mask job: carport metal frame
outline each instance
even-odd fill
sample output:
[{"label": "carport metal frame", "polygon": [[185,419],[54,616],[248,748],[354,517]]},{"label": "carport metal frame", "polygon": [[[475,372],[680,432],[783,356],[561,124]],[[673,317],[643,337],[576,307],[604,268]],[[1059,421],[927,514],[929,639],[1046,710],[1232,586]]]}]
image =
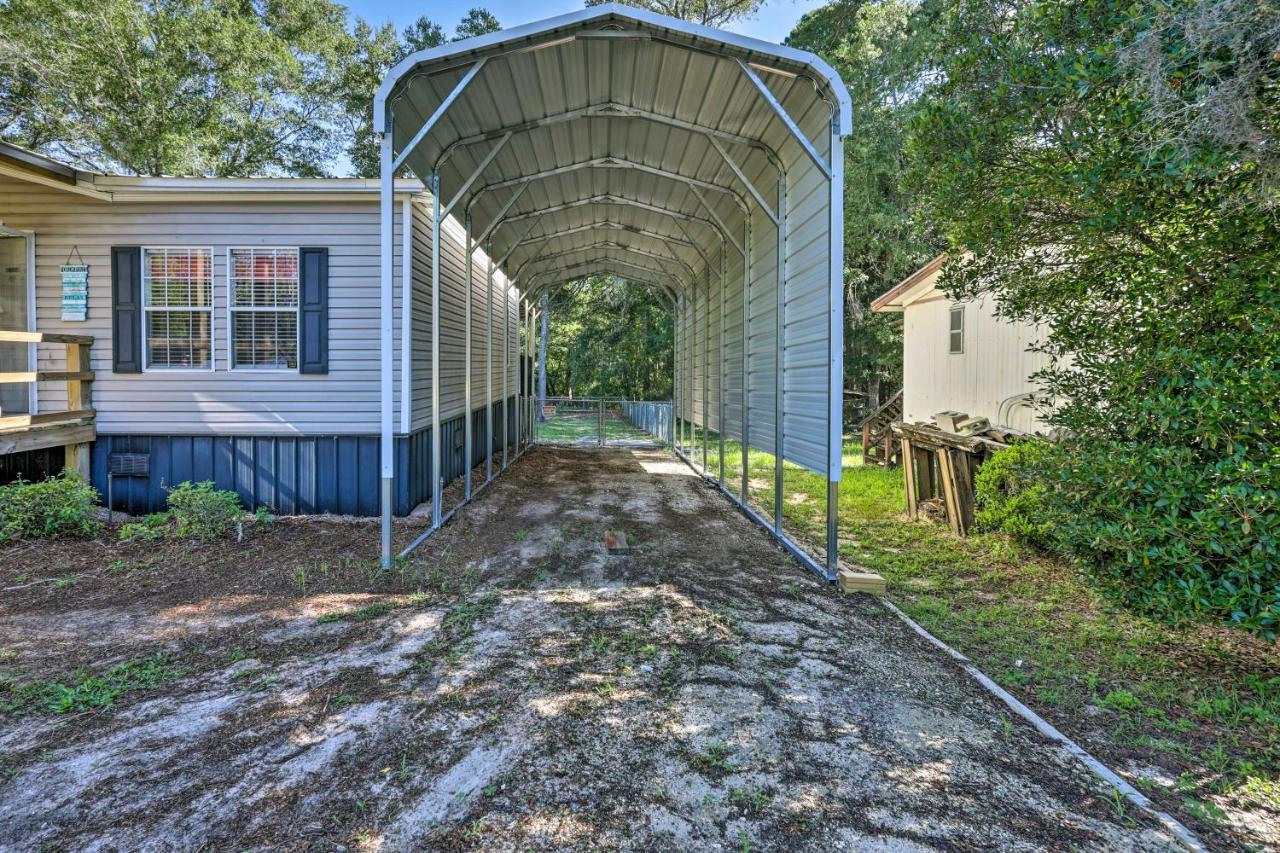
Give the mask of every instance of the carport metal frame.
[{"label": "carport metal frame", "polygon": [[[828,305],[827,520],[826,561],[821,564],[786,535],[783,523],[785,288],[787,277],[787,171],[780,156],[762,140],[615,102],[596,104],[455,139],[439,152],[426,182],[432,196],[431,305],[431,473],[432,526],[401,554],[409,552],[493,481],[493,274],[522,246],[600,230],[615,232],[609,238],[557,251],[556,245],[521,262],[507,284],[516,288],[517,346],[532,367],[534,329],[538,313],[532,297],[549,287],[586,274],[614,273],[662,291],[671,301],[677,337],[672,356],[686,350],[689,378],[676,363],[673,421],[695,384],[691,325],[697,318],[695,303],[679,294],[697,294],[701,276],[664,243],[670,257],[613,239],[635,228],[609,220],[530,237],[533,227],[548,214],[581,206],[630,206],[670,219],[690,240],[663,233],[660,239],[694,249],[704,261],[701,470],[681,444],[687,415],[672,435],[674,452],[776,537],[796,558],[831,580],[838,566],[838,491],[842,453],[843,221],[843,136],[849,129],[849,98],[833,69],[812,55],[626,7],[607,5],[413,54],[389,72],[374,102],[375,131],[380,134],[381,316],[381,431],[382,563],[390,566],[393,477],[393,179],[491,60],[583,39],[657,39],[662,30],[691,37],[685,42],[663,41],[663,45],[733,60],[761,99],[829,185]],[[653,121],[703,136],[748,193],[750,202],[734,188],[619,157],[598,157],[487,183],[471,190],[515,135],[553,124],[596,116]],[[749,505],[749,304],[752,265],[751,206],[772,223],[777,236],[774,383],[774,518],[765,519]],[[465,483],[462,501],[445,514],[442,504],[440,397],[440,235],[442,223],[470,191],[465,210],[466,313],[464,411]],[[595,194],[526,212],[509,213],[533,182],[583,169],[632,169],[682,184],[698,201],[709,219],[614,193]],[[742,485],[738,496],[724,484],[726,413],[726,248],[731,247],[743,258]],[[829,163],[755,70],[798,76],[745,59],[743,55],[772,57],[813,70],[810,81],[831,110]],[[472,278],[474,250],[487,246],[486,424],[489,437],[484,484],[472,489]],[[395,115],[389,101],[394,88],[428,62],[438,71],[466,68],[459,80],[398,153],[394,150]],[[708,437],[712,267],[708,255],[688,233],[686,223],[701,226],[719,237],[719,298],[718,477],[710,473]],[[773,207],[724,146],[727,141],[763,152],[777,173],[777,200]],[[488,142],[494,143],[442,209],[440,168],[458,149]],[[510,344],[510,293],[504,298],[502,470],[508,468]],[[532,403],[522,395],[525,372],[520,369],[515,398],[515,459],[528,450],[533,423]],[[510,188],[514,190],[475,241],[472,237],[472,209],[481,196]],[[704,195],[705,190],[726,194],[744,214],[741,243]],[[495,233],[526,219],[530,222],[508,245],[498,261],[492,260]],[[610,27],[630,20],[643,29],[573,29],[601,19]],[[553,262],[593,252],[582,261],[555,267]],[[656,261],[656,268],[631,258]],[[407,351],[404,370],[411,370]]]}]

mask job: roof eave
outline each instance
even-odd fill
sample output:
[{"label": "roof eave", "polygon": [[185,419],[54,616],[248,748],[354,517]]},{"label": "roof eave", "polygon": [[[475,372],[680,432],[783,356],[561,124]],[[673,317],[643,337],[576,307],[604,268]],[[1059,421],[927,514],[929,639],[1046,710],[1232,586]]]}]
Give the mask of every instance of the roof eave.
[{"label": "roof eave", "polygon": [[914,300],[907,298],[911,291],[924,283],[938,272],[946,261],[948,257],[947,253],[942,253],[870,303],[872,312],[889,313],[899,313],[904,311],[907,303]]}]

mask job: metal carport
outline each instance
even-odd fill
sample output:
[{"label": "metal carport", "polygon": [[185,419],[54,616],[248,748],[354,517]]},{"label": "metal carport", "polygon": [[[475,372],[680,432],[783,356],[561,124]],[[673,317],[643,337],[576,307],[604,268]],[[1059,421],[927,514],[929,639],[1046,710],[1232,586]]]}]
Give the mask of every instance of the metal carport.
[{"label": "metal carport", "polygon": [[[720,435],[716,464],[703,449],[701,471],[801,558],[830,579],[835,573],[837,488],[841,473],[842,335],[842,136],[849,132],[849,98],[835,71],[815,55],[619,5],[605,5],[413,54],[390,71],[376,96],[373,121],[381,140],[382,236],[382,555],[391,561],[394,329],[392,179],[407,169],[424,180],[434,199],[434,230],[450,215],[464,223],[468,258],[482,247],[530,305],[545,288],[600,272],[660,289],[671,299],[677,322],[675,412],[681,426],[676,449],[682,456],[694,424]],[[822,474],[828,479],[826,558],[817,561],[787,538],[782,521],[783,459]],[[762,518],[749,506],[746,459],[740,483],[724,483],[726,437],[776,456],[773,519]],[[439,239],[432,239],[432,397],[440,394]],[[434,407],[431,470],[440,471],[439,406]],[[433,491],[433,530],[444,521],[438,480]]]}]

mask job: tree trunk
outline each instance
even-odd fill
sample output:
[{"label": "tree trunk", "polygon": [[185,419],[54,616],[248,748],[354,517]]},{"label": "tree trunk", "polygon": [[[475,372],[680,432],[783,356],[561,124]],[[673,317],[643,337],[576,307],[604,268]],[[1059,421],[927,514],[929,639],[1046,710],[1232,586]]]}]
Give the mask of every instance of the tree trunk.
[{"label": "tree trunk", "polygon": [[541,312],[539,344],[537,406],[536,415],[538,422],[545,422],[544,409],[547,393],[546,356],[547,348],[549,307],[548,302],[548,295],[545,291],[541,296],[540,307]]},{"label": "tree trunk", "polygon": [[651,360],[649,356],[648,348],[650,337],[650,310],[646,304],[643,311],[642,359],[643,363],[643,369],[641,382],[642,400],[650,400],[651,366]]}]

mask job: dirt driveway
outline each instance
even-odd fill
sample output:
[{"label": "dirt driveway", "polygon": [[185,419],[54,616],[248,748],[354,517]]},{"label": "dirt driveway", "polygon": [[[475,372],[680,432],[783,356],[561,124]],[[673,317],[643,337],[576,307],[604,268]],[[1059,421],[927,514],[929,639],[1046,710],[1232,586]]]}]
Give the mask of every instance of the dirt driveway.
[{"label": "dirt driveway", "polygon": [[[1016,719],[870,598],[842,596],[801,568],[713,490],[660,450],[534,450],[393,575],[378,576],[370,562],[377,528],[364,523],[282,521],[238,544],[117,543],[109,531],[93,542],[43,542],[0,550],[0,603],[0,670],[9,673],[8,712],[0,715],[0,848],[113,850],[271,847],[277,849],[671,849],[793,850],[954,848],[1169,849],[1174,843],[1063,753]],[[55,713],[41,684],[84,685],[94,675],[121,689],[108,707]],[[610,556],[601,541],[605,529],[625,529],[633,550]]]}]

